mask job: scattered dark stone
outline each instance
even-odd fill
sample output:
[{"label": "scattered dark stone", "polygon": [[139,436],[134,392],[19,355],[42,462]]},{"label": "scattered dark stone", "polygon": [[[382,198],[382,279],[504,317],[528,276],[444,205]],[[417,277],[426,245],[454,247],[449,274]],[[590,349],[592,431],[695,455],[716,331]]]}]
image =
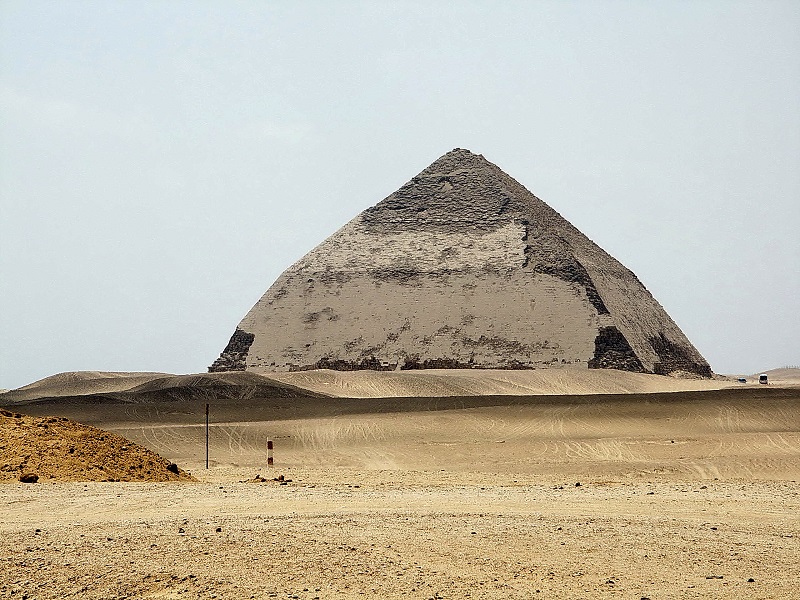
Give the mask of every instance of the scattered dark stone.
[{"label": "scattered dark stone", "polygon": [[38,483],[39,477],[37,474],[28,472],[29,473],[22,473],[19,477],[19,481],[23,483]]},{"label": "scattered dark stone", "polygon": [[753,578],[748,578],[747,582],[750,583],[756,582],[755,581],[755,579]]},{"label": "scattered dark stone", "polygon": [[208,372],[235,371],[244,371],[246,364],[246,358],[249,352],[250,347],[255,339],[255,335],[244,331],[237,327],[219,358],[208,368]]},{"label": "scattered dark stone", "polygon": [[724,576],[718,575],[711,575],[704,577],[708,580],[714,579],[718,579],[720,580],[724,578]]},{"label": "scattered dark stone", "polygon": [[184,528],[179,528],[178,533],[180,534],[185,533],[185,532]]},{"label": "scattered dark stone", "polygon": [[711,530],[715,531],[719,528],[715,527],[710,527]]},{"label": "scattered dark stone", "polygon": [[596,336],[594,357],[588,361],[589,369],[610,368],[635,372],[644,372],[644,368],[624,335],[614,326],[601,328]]},{"label": "scattered dark stone", "polygon": [[357,361],[349,361],[341,359],[335,359],[328,357],[324,357],[311,366],[312,369],[327,369],[341,371],[372,370],[383,371],[394,370],[390,365],[384,365],[374,356],[370,356]]},{"label": "scattered dark stone", "polygon": [[687,347],[676,343],[666,337],[661,331],[658,336],[651,337],[649,341],[651,346],[658,356],[660,360],[654,363],[653,372],[660,375],[666,375],[676,371],[683,371],[707,378],[712,376],[710,366],[706,364],[691,346]]},{"label": "scattered dark stone", "polygon": [[179,470],[178,465],[174,463],[171,463],[166,467],[168,471],[173,473],[177,475],[178,473],[179,475]]},{"label": "scattered dark stone", "polygon": [[647,495],[654,495],[654,492],[653,491],[649,491],[648,493],[647,491]]},{"label": "scattered dark stone", "polygon": [[581,487],[582,484],[580,482],[576,482],[575,485],[575,487]]},{"label": "scattered dark stone", "polygon": [[216,530],[216,532],[221,532],[222,530],[222,528],[221,527],[217,527]]}]

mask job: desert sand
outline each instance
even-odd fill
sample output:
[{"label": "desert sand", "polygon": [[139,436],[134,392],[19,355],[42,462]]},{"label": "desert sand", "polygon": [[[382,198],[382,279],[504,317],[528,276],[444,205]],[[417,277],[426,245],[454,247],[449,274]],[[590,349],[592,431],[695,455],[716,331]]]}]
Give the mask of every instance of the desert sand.
[{"label": "desert sand", "polygon": [[[604,394],[510,395],[359,398],[308,396],[261,398],[242,393],[222,398],[171,391],[156,401],[73,396],[19,403],[13,410],[37,416],[58,415],[93,425],[134,441],[189,470],[200,482],[144,483],[97,482],[11,483],[0,486],[0,596],[23,598],[424,598],[793,598],[800,586],[800,391],[788,373],[783,384],[764,386],[719,381],[715,388],[660,392],[653,389]],[[210,468],[205,470],[204,403],[211,403]],[[266,440],[274,440],[275,466],[266,468]]]},{"label": "desert sand", "polygon": [[740,385],[726,378],[710,379],[685,379],[640,373],[602,369],[571,368],[570,367],[529,370],[430,369],[399,372],[318,370],[268,374],[271,379],[333,396],[366,398],[375,397],[412,397],[499,395],[612,394],[685,391],[718,389]]},{"label": "desert sand", "polygon": [[[9,405],[58,398],[94,397],[98,400],[141,401],[183,398],[199,399],[202,395],[251,396],[286,396],[315,395],[351,398],[424,397],[455,396],[593,394],[614,394],[708,390],[757,385],[757,377],[750,377],[747,384],[737,383],[733,377],[716,377],[712,379],[670,377],[605,369],[588,369],[584,367],[556,367],[536,370],[432,369],[388,372],[366,370],[352,371],[338,371],[326,369],[291,372],[274,372],[263,374],[247,371],[178,375],[162,373],[78,372],[59,373],[0,395],[0,404]],[[779,385],[800,384],[800,377],[791,369],[785,373],[779,372]]]}]

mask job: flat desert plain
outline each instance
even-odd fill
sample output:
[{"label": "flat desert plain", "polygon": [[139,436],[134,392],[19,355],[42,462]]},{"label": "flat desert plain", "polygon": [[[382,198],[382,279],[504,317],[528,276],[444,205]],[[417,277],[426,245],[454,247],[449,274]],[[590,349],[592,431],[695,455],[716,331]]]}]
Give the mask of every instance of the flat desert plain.
[{"label": "flat desert plain", "polygon": [[[0,486],[0,596],[12,598],[554,598],[798,598],[800,591],[800,386],[789,384],[625,393],[537,395],[437,396],[401,398],[200,398],[129,402],[69,397],[17,406],[19,412],[65,416],[123,435],[191,471],[200,482],[141,483],[71,482],[10,483]],[[209,469],[205,468],[204,402],[210,403]],[[267,468],[267,440],[274,442],[274,467]]]}]

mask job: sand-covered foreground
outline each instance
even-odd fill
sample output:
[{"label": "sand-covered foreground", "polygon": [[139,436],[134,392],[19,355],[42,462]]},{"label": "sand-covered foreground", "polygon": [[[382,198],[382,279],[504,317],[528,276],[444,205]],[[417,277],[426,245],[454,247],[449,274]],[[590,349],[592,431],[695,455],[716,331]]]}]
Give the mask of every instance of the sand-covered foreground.
[{"label": "sand-covered foreground", "polygon": [[60,484],[0,487],[4,517],[0,525],[3,572],[0,594],[7,597],[50,598],[434,598],[793,598],[800,582],[796,567],[800,545],[798,485],[781,482],[632,482],[585,480],[577,488],[572,480],[467,473],[317,469],[283,469],[291,483],[234,483],[251,474],[248,470],[214,469],[203,484]]},{"label": "sand-covered foreground", "polygon": [[[0,485],[0,596],[38,598],[461,598],[793,598],[800,587],[800,390],[795,387],[756,386],[694,392],[584,396],[510,396],[361,399],[321,398],[228,399],[211,402],[211,469],[204,469],[204,401],[184,399],[146,403],[70,400],[29,404],[25,409],[34,414],[60,414],[122,434],[190,470],[200,483],[57,483]],[[266,469],[266,439],[275,443],[275,468]],[[245,484],[258,472],[268,481]]]}]

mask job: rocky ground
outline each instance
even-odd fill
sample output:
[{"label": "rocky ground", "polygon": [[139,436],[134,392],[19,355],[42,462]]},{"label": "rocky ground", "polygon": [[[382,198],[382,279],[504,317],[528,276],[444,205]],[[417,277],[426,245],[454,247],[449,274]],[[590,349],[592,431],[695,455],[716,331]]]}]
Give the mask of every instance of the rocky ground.
[{"label": "rocky ground", "polygon": [[0,596],[12,598],[420,598],[791,598],[800,584],[796,567],[800,549],[800,487],[794,482],[704,482],[544,481],[537,477],[474,473],[289,469],[281,471],[284,482],[273,481],[279,471],[269,472],[264,483],[241,483],[255,475],[245,469],[220,468],[199,472],[202,483],[141,484],[111,483],[12,484],[0,487],[0,503],[4,516],[0,530]]},{"label": "rocky ground", "polygon": [[191,476],[172,463],[153,452],[118,435],[61,417],[33,417],[0,408],[0,481],[24,480],[30,483],[53,481],[165,481],[192,480]]}]

